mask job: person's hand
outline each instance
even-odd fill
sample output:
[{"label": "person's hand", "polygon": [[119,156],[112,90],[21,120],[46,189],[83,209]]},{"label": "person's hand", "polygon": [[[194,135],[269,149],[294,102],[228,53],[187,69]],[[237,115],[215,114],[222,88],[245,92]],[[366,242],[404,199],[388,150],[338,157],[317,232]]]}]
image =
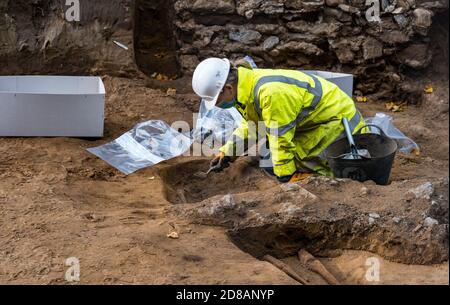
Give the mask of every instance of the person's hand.
[{"label": "person's hand", "polygon": [[214,157],[214,158],[210,163],[210,168],[211,168],[213,172],[219,172],[223,170],[228,167],[229,167],[231,158],[224,156],[226,155],[222,152],[219,153],[219,154]]}]

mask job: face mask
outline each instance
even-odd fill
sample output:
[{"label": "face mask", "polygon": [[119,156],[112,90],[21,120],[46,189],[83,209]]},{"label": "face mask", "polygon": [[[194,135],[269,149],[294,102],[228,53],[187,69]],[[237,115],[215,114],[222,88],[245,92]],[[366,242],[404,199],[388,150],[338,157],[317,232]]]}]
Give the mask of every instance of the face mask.
[{"label": "face mask", "polygon": [[225,101],[221,103],[221,104],[217,106],[222,109],[229,109],[235,106],[237,101],[236,100],[235,98],[234,100],[230,101]]}]

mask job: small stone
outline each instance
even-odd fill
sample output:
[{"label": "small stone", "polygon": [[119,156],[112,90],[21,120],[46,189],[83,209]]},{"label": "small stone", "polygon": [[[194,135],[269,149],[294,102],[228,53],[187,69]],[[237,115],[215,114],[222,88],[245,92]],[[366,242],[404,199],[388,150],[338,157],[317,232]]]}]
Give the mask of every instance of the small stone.
[{"label": "small stone", "polygon": [[394,223],[399,224],[401,222],[401,218],[399,217],[393,217],[392,219]]},{"label": "small stone", "polygon": [[[400,62],[412,68],[417,69],[422,69],[427,67],[431,62],[432,58],[430,49],[429,45],[424,43],[420,44],[415,43],[417,44],[412,44],[404,49],[398,53],[398,57]],[[396,41],[391,36],[391,41]]]},{"label": "small stone", "polygon": [[421,8],[416,8],[413,13],[414,17],[413,26],[415,31],[420,34],[424,36],[427,35],[428,31],[432,24],[432,20],[433,14],[431,11]]},{"label": "small stone", "polygon": [[249,45],[250,44],[254,44],[258,42],[259,42],[262,37],[262,36],[259,32],[252,30],[242,29],[242,28],[237,31],[233,31],[229,33],[229,36],[230,40],[238,42]]},{"label": "small stone", "polygon": [[405,12],[405,9],[403,7],[399,7],[395,9],[394,10],[392,13],[393,14],[401,14]]},{"label": "small stone", "polygon": [[399,25],[401,29],[402,28],[406,27],[408,23],[408,19],[403,14],[399,14],[394,16],[394,19],[398,25]]},{"label": "small stone", "polygon": [[235,1],[231,0],[195,0],[191,7],[191,10],[196,13],[204,13],[219,12],[222,14],[230,14],[235,12]]},{"label": "small stone", "polygon": [[297,191],[301,189],[300,185],[299,185],[295,183],[284,183],[286,184],[281,184],[281,189],[286,192],[288,192]]},{"label": "small stone", "polygon": [[412,197],[418,199],[425,199],[430,200],[435,191],[433,184],[431,182],[427,182],[413,189],[410,189],[406,194],[407,198],[411,198]]},{"label": "small stone", "polygon": [[179,239],[179,235],[178,233],[174,231],[174,232],[169,233],[167,236],[168,238],[173,239]]},{"label": "small stone", "polygon": [[269,51],[271,50],[279,44],[280,40],[277,36],[271,36],[264,41],[263,46],[263,50],[265,51]]},{"label": "small stone", "polygon": [[368,215],[370,216],[369,217],[376,219],[378,219],[382,217],[378,214],[376,213],[372,213]]},{"label": "small stone", "polygon": [[360,191],[360,196],[366,196],[370,194],[370,190],[366,187],[362,187]]},{"label": "small stone", "polygon": [[245,12],[245,17],[249,20],[253,18],[254,14],[254,10],[250,10]]},{"label": "small stone", "polygon": [[377,40],[373,38],[368,38],[363,44],[363,56],[365,60],[368,60],[378,58],[382,56],[383,56],[383,45]]},{"label": "small stone", "polygon": [[338,186],[339,185],[339,181],[338,181],[335,179],[330,179],[329,184],[333,186]]},{"label": "small stone", "polygon": [[374,224],[376,219],[375,219],[371,217],[369,217],[369,225],[373,225]]},{"label": "small stone", "polygon": [[177,93],[177,90],[173,88],[168,88],[170,89],[167,89],[166,95],[170,97],[175,97]]},{"label": "small stone", "polygon": [[424,226],[429,227],[431,227],[439,224],[439,223],[436,219],[429,217],[427,217],[424,221]]}]

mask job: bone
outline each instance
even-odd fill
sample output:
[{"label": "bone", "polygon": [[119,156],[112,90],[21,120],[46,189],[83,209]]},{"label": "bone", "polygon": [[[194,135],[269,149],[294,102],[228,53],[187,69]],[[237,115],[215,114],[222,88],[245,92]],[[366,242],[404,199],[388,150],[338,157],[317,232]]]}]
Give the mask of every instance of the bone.
[{"label": "bone", "polygon": [[183,189],[177,189],[177,194],[182,203],[188,203],[186,198],[185,193]]},{"label": "bone", "polygon": [[304,285],[308,285],[308,280],[307,280],[301,276],[294,270],[289,266],[283,262],[269,255],[265,255],[263,259],[276,267],[287,274],[288,275],[295,280]]},{"label": "bone", "polygon": [[300,250],[298,253],[298,257],[300,261],[301,264],[308,269],[318,274],[324,278],[328,284],[333,285],[340,285],[340,283],[334,276],[334,275],[329,272],[323,264],[312,255],[308,252],[305,250]]}]

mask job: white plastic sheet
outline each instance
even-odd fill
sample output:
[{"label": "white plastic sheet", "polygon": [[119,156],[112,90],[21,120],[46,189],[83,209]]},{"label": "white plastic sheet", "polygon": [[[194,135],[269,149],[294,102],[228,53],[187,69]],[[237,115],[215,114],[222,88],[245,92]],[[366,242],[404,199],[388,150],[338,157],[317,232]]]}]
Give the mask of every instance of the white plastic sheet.
[{"label": "white plastic sheet", "polygon": [[149,167],[169,159],[177,157],[185,153],[190,147],[192,143],[191,138],[173,129],[166,123],[162,121],[157,120],[146,122],[136,125],[133,129],[114,141],[105,145],[87,150],[100,158],[123,173],[128,175],[143,168]]},{"label": "white plastic sheet", "polygon": [[[405,135],[398,129],[394,125],[392,117],[383,113],[377,113],[375,117],[366,119],[366,123],[375,125],[381,128],[385,134],[389,137],[393,139],[397,142],[399,147],[399,151],[406,154],[415,153],[419,153],[420,149],[419,145]],[[379,133],[379,131],[373,128],[372,132]]]}]

